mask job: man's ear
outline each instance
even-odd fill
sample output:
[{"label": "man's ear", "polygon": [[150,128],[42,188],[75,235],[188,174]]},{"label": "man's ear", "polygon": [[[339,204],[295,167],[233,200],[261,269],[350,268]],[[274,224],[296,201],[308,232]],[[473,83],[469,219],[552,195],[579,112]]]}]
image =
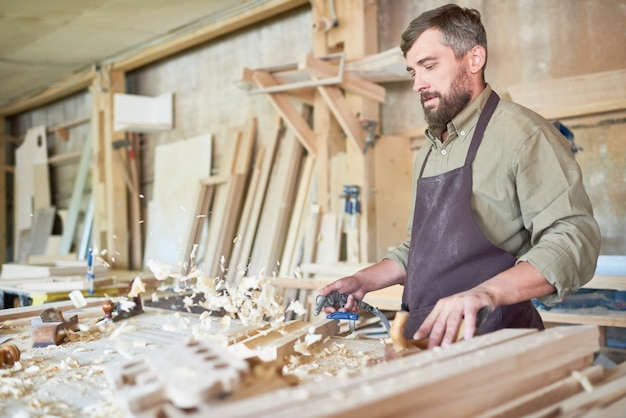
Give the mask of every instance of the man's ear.
[{"label": "man's ear", "polygon": [[476,73],[480,72],[483,68],[485,64],[486,60],[486,51],[484,47],[477,45],[472,48],[469,52],[469,68],[472,73]]}]

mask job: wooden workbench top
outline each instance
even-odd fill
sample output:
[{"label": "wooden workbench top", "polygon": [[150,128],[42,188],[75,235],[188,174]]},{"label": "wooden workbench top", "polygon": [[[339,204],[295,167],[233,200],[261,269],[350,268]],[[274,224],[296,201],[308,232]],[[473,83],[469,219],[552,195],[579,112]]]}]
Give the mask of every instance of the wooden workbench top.
[{"label": "wooden workbench top", "polygon": [[[78,314],[80,330],[70,334],[62,344],[41,348],[33,348],[31,321],[43,308],[30,307],[0,311],[0,339],[13,336],[7,343],[16,345],[22,352],[19,364],[11,368],[0,368],[0,398],[2,405],[1,416],[64,416],[116,417],[124,415],[116,400],[116,391],[106,377],[107,369],[118,366],[132,358],[141,358],[147,353],[157,348],[185,342],[192,337],[210,339],[225,345],[226,338],[243,334],[251,329],[236,321],[230,321],[226,331],[220,317],[201,318],[196,314],[144,307],[144,313],[101,327],[94,325],[103,315],[99,299],[96,306],[83,309],[67,309],[62,312],[65,319]],[[378,361],[383,353],[383,345],[378,339],[367,339],[335,337],[316,347],[317,352],[325,351],[324,357],[296,356],[285,364],[282,372],[301,382],[309,382],[335,375],[350,375],[367,364]],[[68,304],[56,304],[67,308]]]}]

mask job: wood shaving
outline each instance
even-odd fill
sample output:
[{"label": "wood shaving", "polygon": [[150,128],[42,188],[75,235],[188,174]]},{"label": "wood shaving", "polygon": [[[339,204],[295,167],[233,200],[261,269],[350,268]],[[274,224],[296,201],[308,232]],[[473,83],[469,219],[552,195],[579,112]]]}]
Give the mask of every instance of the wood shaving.
[{"label": "wood shaving", "polygon": [[308,312],[307,311],[301,303],[301,302],[297,300],[292,300],[286,310],[288,312],[292,311],[293,312],[297,315],[304,315]]},{"label": "wood shaving", "polygon": [[144,283],[139,276],[138,276],[133,279],[130,292],[129,292],[127,297],[132,298],[136,297],[145,292],[146,288]]}]

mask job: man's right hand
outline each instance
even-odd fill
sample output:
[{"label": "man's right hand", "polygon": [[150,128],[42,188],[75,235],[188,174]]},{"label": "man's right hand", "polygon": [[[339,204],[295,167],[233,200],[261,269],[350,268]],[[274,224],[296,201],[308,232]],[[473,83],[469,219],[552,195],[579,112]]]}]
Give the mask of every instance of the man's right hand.
[{"label": "man's right hand", "polygon": [[324,312],[329,313],[340,311],[348,311],[355,312],[357,309],[357,300],[362,300],[367,291],[355,276],[348,276],[332,282],[320,289],[319,294],[322,296],[327,296],[335,290],[339,293],[348,295],[346,304],[342,307],[334,306],[328,306],[324,308]]},{"label": "man's right hand", "polygon": [[325,297],[335,290],[339,293],[348,295],[347,303],[341,308],[335,307],[325,307],[324,312],[329,313],[340,311],[356,311],[357,307],[357,301],[362,301],[366,293],[396,284],[403,283],[406,276],[405,270],[389,258],[363,269],[351,276],[344,277],[328,284],[320,289],[319,294]]}]

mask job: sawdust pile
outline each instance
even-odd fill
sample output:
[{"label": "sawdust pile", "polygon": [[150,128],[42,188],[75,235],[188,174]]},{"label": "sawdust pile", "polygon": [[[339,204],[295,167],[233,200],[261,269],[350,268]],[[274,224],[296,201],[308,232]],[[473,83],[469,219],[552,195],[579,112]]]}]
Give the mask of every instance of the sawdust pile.
[{"label": "sawdust pile", "polygon": [[352,349],[347,345],[339,342],[334,341],[329,344],[309,347],[311,355],[293,355],[288,358],[282,369],[282,374],[286,376],[294,376],[300,383],[319,382],[330,377],[346,378],[358,374],[367,366],[371,365],[380,361],[380,357],[376,357],[362,351],[356,351]]}]

